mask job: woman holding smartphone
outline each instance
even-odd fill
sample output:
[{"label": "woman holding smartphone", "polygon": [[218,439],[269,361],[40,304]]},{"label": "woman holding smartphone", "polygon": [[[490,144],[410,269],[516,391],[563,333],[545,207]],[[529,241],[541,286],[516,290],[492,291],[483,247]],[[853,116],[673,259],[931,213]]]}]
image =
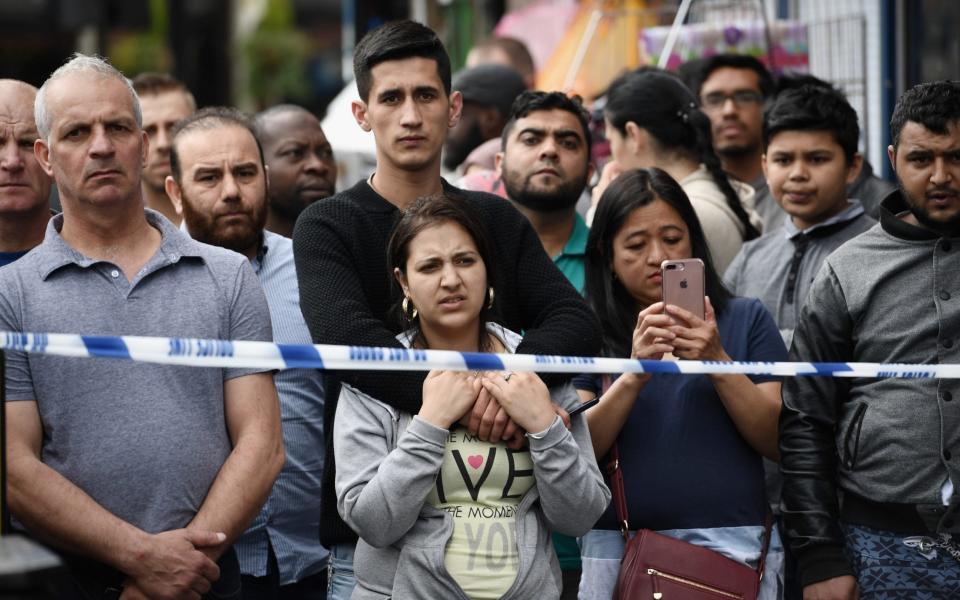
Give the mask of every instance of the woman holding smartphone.
[{"label": "woman holding smartphone", "polygon": [[[417,415],[405,414],[345,384],[337,406],[334,435],[338,508],[345,521],[360,535],[355,562],[357,584],[352,598],[559,598],[562,574],[551,541],[551,530],[578,537],[590,529],[609,503],[610,494],[598,470],[584,416],[573,416],[568,430],[552,405],[571,411],[580,401],[571,383],[549,390],[534,373],[490,373],[431,371],[423,385],[423,404]],[[513,352],[521,337],[491,321],[496,299],[489,238],[467,201],[441,196],[419,200],[404,212],[389,242],[388,259],[404,296],[400,308],[410,327],[399,339],[410,348],[466,351]],[[527,431],[528,446],[510,449],[506,442],[481,442],[458,423],[484,394],[500,405],[516,424]]]},{"label": "woman holding smartphone", "polygon": [[[605,457],[618,445],[631,531],[647,528],[714,550],[734,560],[755,567],[761,553],[767,507],[761,456],[777,459],[777,423],[780,407],[780,383],[774,377],[735,375],[676,375],[622,374],[602,393],[601,378],[590,375],[574,379],[584,401],[600,396],[600,402],[586,413],[596,456]],[[626,171],[611,183],[599,202],[587,244],[586,297],[602,322],[606,356],[659,360],[671,355],[679,359],[765,361],[786,360],[786,351],[773,320],[758,300],[731,297],[715,270],[700,223],[686,194],[676,181],[659,169]],[[612,506],[582,540],[583,570],[580,599],[610,599],[615,585],[625,544]],[[662,302],[662,261],[692,258],[703,261],[705,289],[704,316]],[[783,549],[775,535],[768,554],[760,598],[777,598]]]}]

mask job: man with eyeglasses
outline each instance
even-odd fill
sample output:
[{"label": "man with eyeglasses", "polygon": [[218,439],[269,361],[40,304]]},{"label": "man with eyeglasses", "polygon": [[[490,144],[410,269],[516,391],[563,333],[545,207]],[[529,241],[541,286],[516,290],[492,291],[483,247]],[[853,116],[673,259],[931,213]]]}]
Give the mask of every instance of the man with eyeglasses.
[{"label": "man with eyeglasses", "polygon": [[762,148],[761,137],[764,100],[773,92],[773,79],[761,62],[751,56],[722,54],[704,60],[697,78],[695,92],[706,115],[710,118],[714,149],[721,159],[724,170],[733,177],[752,186],[756,190],[755,207],[763,220],[763,231],[771,231],[779,227],[783,221],[785,213],[767,191],[767,185],[762,172]]}]

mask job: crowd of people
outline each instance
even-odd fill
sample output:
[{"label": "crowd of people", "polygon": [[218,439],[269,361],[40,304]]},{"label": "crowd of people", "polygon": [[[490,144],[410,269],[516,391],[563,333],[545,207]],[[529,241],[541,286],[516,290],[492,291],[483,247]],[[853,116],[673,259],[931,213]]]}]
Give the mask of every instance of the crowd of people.
[{"label": "crowd of people", "polygon": [[[199,108],[186,86],[167,74],[143,73],[131,80],[101,58],[77,54],[36,87],[0,79],[0,330],[179,337],[640,359],[822,363],[823,377],[720,375],[340,371],[204,368],[11,352],[6,354],[7,497],[15,529],[58,551],[70,573],[52,597],[143,599],[621,598],[625,553],[637,531],[650,530],[757,570],[757,599],[957,598],[960,588],[960,390],[951,379],[831,378],[843,362],[960,363],[960,81],[925,82],[904,92],[893,110],[888,156],[899,185],[879,180],[860,152],[858,117],[840,90],[811,76],[773,75],[747,56],[719,55],[672,72],[646,67],[619,76],[588,112],[580,98],[533,88],[533,62],[517,40],[496,38],[476,48],[457,74],[435,31],[409,20],[372,29],[355,47],[353,120],[376,141],[376,170],[354,186],[336,191],[337,164],[317,117],[301,107],[283,103],[251,116],[229,107]],[[702,313],[664,301],[664,261],[693,261],[703,265]]]}]

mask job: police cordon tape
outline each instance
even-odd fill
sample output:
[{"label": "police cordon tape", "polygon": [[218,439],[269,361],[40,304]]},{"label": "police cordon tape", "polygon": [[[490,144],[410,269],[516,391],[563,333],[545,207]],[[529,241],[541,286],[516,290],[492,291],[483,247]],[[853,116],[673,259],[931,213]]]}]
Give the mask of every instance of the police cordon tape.
[{"label": "police cordon tape", "polygon": [[451,351],[330,345],[284,344],[265,342],[133,336],[108,336],[44,333],[0,332],[0,350],[74,357],[107,358],[197,367],[261,368],[270,369],[309,368],[332,370],[482,370],[587,373],[746,374],[753,375],[859,377],[874,378],[931,378],[960,379],[960,364],[915,364],[710,361],[669,361],[517,354],[492,354]]}]

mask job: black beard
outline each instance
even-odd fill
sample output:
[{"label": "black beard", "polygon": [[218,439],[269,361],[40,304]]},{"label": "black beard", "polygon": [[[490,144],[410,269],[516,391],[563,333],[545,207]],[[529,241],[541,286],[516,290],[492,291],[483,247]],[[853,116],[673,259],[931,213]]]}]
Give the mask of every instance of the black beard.
[{"label": "black beard", "polygon": [[551,191],[530,190],[529,179],[525,179],[521,184],[517,185],[508,171],[504,168],[502,180],[509,199],[524,207],[536,212],[556,212],[570,209],[576,205],[587,182],[586,174],[582,177],[575,180],[565,182],[558,187]]},{"label": "black beard", "polygon": [[240,233],[235,232],[229,235],[224,235],[216,226],[213,219],[206,213],[194,210],[192,203],[185,196],[182,200],[183,217],[191,237],[197,241],[211,245],[222,247],[243,254],[260,241],[267,217],[267,210],[265,202],[261,204],[260,208],[251,214],[252,225],[248,231]]}]

